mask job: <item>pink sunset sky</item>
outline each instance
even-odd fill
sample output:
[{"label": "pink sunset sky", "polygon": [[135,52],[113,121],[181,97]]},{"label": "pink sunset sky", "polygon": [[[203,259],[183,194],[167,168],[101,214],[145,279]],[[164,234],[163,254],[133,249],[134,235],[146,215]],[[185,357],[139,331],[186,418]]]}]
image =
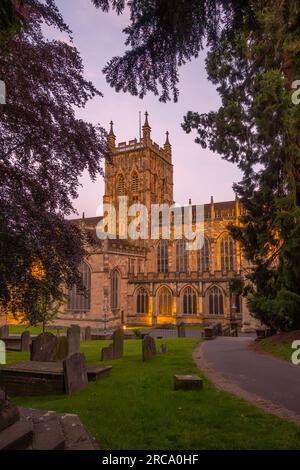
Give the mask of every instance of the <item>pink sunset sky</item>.
[{"label": "pink sunset sky", "polygon": [[[144,115],[145,111],[149,111],[149,121],[152,128],[152,139],[160,145],[164,143],[166,130],[170,131],[170,140],[173,150],[174,178],[174,198],[177,204],[187,204],[190,197],[197,204],[208,203],[212,194],[215,201],[229,200],[233,198],[232,183],[240,179],[240,172],[234,165],[222,160],[219,156],[201,148],[194,140],[195,135],[185,133],[181,127],[184,115],[190,110],[202,113],[218,108],[220,101],[214,86],[207,80],[205,68],[205,53],[201,54],[199,58],[181,68],[180,94],[178,103],[160,103],[154,95],[149,94],[142,100],[129,94],[117,93],[106,82],[101,70],[111,57],[122,54],[125,48],[124,44],[125,36],[121,31],[128,23],[128,14],[118,16],[114,13],[104,13],[94,7],[90,0],[56,0],[56,4],[73,32],[74,43],[81,53],[85,68],[85,76],[92,81],[105,97],[91,100],[84,110],[78,110],[78,116],[88,121],[100,124],[108,130],[110,120],[113,120],[117,142],[127,141],[139,136],[139,110]],[[78,197],[74,202],[74,206],[80,216],[85,212],[85,217],[96,216],[97,207],[101,204],[104,188],[103,179],[100,175],[94,183],[83,173]]]}]

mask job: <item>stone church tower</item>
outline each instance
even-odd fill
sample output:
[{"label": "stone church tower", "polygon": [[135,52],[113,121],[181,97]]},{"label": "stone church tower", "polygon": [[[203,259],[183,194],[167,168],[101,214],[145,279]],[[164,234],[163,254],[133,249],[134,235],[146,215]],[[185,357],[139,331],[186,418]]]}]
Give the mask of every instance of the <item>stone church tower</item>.
[{"label": "stone church tower", "polygon": [[173,176],[172,151],[169,139],[169,132],[166,133],[166,141],[163,148],[151,140],[151,129],[148,118],[148,114],[146,111],[145,116],[145,122],[142,129],[142,137],[139,142],[136,138],[127,142],[121,142],[116,147],[116,138],[113,128],[113,121],[111,124],[108,142],[110,153],[110,160],[107,160],[105,166],[105,193],[103,199],[103,203],[112,203],[117,210],[119,200],[119,196],[128,196],[128,206],[135,203],[140,203],[146,206],[150,214],[151,204],[157,204],[166,203],[170,205],[173,204]]}]

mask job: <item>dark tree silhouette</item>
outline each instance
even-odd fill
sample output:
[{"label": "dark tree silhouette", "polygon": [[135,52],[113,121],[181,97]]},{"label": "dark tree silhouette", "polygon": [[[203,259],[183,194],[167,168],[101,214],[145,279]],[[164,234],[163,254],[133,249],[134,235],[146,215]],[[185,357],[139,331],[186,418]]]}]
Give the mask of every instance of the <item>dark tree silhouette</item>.
[{"label": "dark tree silhouette", "polygon": [[[78,177],[87,169],[93,180],[101,171],[101,160],[106,154],[106,132],[100,127],[76,118],[75,107],[84,107],[87,101],[96,96],[101,96],[92,83],[84,79],[82,62],[78,52],[71,42],[70,31],[52,0],[44,1],[27,1],[26,26],[20,33],[8,37],[0,53],[0,79],[6,83],[7,103],[0,106],[0,301],[4,307],[14,308],[11,302],[12,296],[19,296],[15,309],[19,310],[20,304],[33,323],[39,288],[54,300],[61,297],[61,284],[78,281],[77,268],[85,252],[85,236],[78,228],[64,219],[73,212],[72,199],[76,197],[79,184]],[[42,30],[44,24],[54,27],[68,38],[68,43],[57,40],[46,40]],[[32,266],[38,259],[45,270],[47,281],[32,276]]]}]

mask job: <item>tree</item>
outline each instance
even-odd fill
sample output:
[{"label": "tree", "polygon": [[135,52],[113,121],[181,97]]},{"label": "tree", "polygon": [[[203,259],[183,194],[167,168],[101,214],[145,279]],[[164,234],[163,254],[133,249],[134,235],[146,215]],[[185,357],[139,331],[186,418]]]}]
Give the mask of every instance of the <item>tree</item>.
[{"label": "tree", "polygon": [[[45,271],[47,280],[47,299],[51,293],[52,300],[61,299],[61,285],[79,282],[78,267],[85,253],[87,237],[80,227],[65,220],[65,216],[73,213],[72,198],[76,197],[79,184],[78,178],[86,168],[93,180],[101,171],[101,160],[107,153],[106,132],[100,127],[76,118],[74,107],[84,107],[89,99],[101,95],[91,82],[84,79],[82,62],[78,52],[71,42],[70,31],[52,0],[26,2],[27,14],[26,28],[13,36],[9,36],[0,53],[0,79],[5,80],[7,92],[7,104],[0,106],[0,302],[4,308],[11,304],[13,291],[22,288],[23,312],[35,323],[36,300],[39,295],[31,295],[41,287],[40,293],[45,292],[45,282],[32,277],[32,267],[38,259]],[[42,28],[45,23],[70,36],[68,43],[57,40],[48,40],[44,37]],[[11,309],[17,314],[17,305]]]},{"label": "tree", "polygon": [[22,27],[24,27],[26,20],[25,12],[23,8],[24,1],[20,0],[2,0],[0,6],[0,46],[6,41],[7,37],[10,37],[20,31]]},{"label": "tree", "polygon": [[[204,148],[208,147],[228,161],[237,164],[243,173],[243,180],[234,186],[245,210],[241,225],[229,228],[235,238],[241,242],[246,258],[250,261],[252,268],[247,276],[244,292],[248,296],[251,313],[269,326],[286,329],[300,326],[300,145],[299,136],[300,108],[292,103],[292,84],[300,67],[300,6],[297,0],[253,1],[238,2],[232,1],[164,1],[134,2],[127,3],[131,10],[131,24],[125,30],[128,36],[127,44],[131,48],[121,57],[113,58],[104,69],[108,82],[118,90],[128,91],[142,98],[148,90],[158,94],[161,85],[160,100],[165,101],[171,98],[170,91],[177,100],[178,67],[198,54],[206,41],[208,52],[206,64],[208,77],[216,86],[222,100],[222,105],[218,111],[200,115],[196,112],[188,112],[184,120],[183,127],[186,132],[197,131],[196,141]],[[95,4],[107,10],[109,6],[121,11],[125,2],[94,0]]]},{"label": "tree", "polygon": [[130,11],[130,25],[123,30],[127,35],[126,44],[130,49],[126,51],[123,57],[115,57],[111,59],[104,69],[108,83],[118,91],[122,90],[143,98],[148,91],[160,96],[160,101],[165,102],[173,97],[177,102],[179,77],[178,69],[188,61],[196,57],[206,44],[213,45],[217,43],[222,30],[233,31],[240,27],[244,21],[251,21],[252,14],[251,1],[221,0],[150,0],[146,1],[136,0],[92,0],[93,4],[104,11],[114,10],[119,14],[123,12],[126,6]]}]

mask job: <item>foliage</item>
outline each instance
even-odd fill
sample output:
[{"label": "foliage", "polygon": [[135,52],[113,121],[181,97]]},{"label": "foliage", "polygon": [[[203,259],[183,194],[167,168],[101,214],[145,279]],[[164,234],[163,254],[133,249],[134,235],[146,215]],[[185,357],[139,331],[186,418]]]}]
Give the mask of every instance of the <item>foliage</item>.
[{"label": "foliage", "polygon": [[230,30],[237,27],[240,23],[243,16],[249,9],[249,0],[241,2],[226,0],[149,0],[145,1],[137,0],[92,0],[95,6],[100,8],[104,11],[109,11],[110,8],[116,10],[118,14],[122,13],[126,7],[130,10],[130,25],[123,30],[127,36],[125,45],[130,47],[122,57],[115,57],[111,59],[104,69],[108,83],[118,91],[122,90],[143,98],[148,91],[160,96],[160,101],[164,102],[172,98],[177,102],[179,92],[178,87],[179,77],[178,68],[191,59],[197,57],[199,53],[205,46],[205,41],[214,44],[218,40],[222,27]]},{"label": "foliage", "polygon": [[[122,90],[143,97],[148,90],[159,95],[162,101],[178,97],[178,68],[188,60],[193,59],[206,44],[208,51],[206,65],[209,80],[216,86],[222,102],[219,110],[202,114],[189,111],[184,119],[183,128],[186,132],[197,131],[196,141],[204,148],[208,148],[239,167],[243,174],[242,182],[233,185],[245,211],[240,225],[230,227],[231,233],[241,244],[250,266],[244,293],[248,295],[250,309],[253,314],[268,325],[284,329],[297,327],[300,322],[299,306],[300,294],[300,146],[299,138],[300,108],[292,103],[292,84],[300,68],[300,6],[297,0],[264,0],[239,2],[226,0],[171,1],[167,0],[145,2],[136,0],[126,3],[131,13],[130,24],[125,30],[128,48],[123,57],[114,57],[104,69],[108,82],[118,90]],[[95,4],[105,10],[110,7],[121,11],[125,6],[125,2],[97,0]]]},{"label": "foliage", "polygon": [[[8,37],[5,46],[0,52],[0,79],[6,82],[7,104],[0,106],[0,303],[6,308],[11,301],[11,292],[22,288],[25,312],[34,324],[38,320],[37,303],[39,296],[38,291],[39,287],[43,298],[61,299],[61,285],[79,282],[78,267],[84,255],[87,236],[78,226],[64,219],[73,212],[72,199],[77,197],[79,178],[85,169],[93,180],[101,171],[101,161],[106,155],[106,132],[100,127],[76,118],[75,108],[84,107],[88,100],[101,94],[83,75],[83,66],[79,53],[72,43],[69,30],[52,0],[39,1],[31,0],[25,2],[28,7],[26,28],[12,37]],[[45,271],[47,282],[33,278],[31,270],[32,264],[38,259]],[[44,35],[44,25],[55,28],[59,39],[48,40]]]},{"label": "foliage", "polygon": [[23,8],[24,3],[22,0],[18,1],[10,0],[2,0],[0,4],[0,48],[8,36],[11,37],[15,34],[18,33],[25,24],[25,18]]}]

